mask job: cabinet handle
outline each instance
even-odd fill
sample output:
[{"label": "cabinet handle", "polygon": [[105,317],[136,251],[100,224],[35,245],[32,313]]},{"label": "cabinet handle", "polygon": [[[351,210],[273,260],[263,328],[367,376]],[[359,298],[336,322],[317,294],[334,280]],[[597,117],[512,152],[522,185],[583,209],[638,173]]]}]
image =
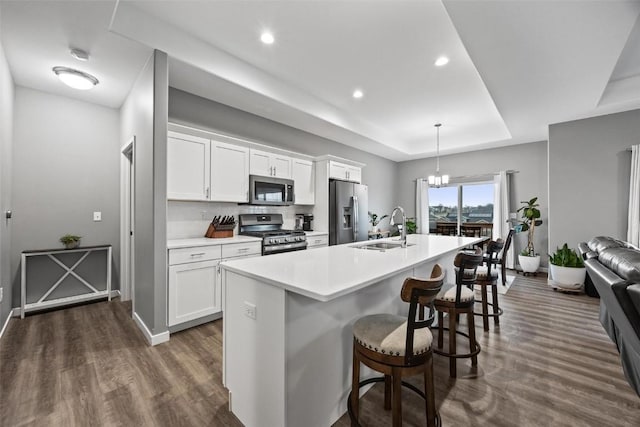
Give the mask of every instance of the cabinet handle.
[{"label": "cabinet handle", "polygon": [[191,257],[204,256],[205,254],[205,252],[200,252],[202,253],[196,253],[190,254]]},{"label": "cabinet handle", "polygon": [[274,176],[277,176],[277,170],[275,166],[273,168],[274,172]]},{"label": "cabinet handle", "polygon": [[210,196],[210,189],[208,186],[206,189],[206,198],[209,198]]},{"label": "cabinet handle", "polygon": [[269,168],[270,172],[270,176],[273,176],[273,166],[272,166]]},{"label": "cabinet handle", "polygon": [[221,273],[221,269],[219,265],[217,267],[217,273],[220,274]]},{"label": "cabinet handle", "polygon": [[251,248],[240,248],[239,247],[238,252],[245,252],[249,250]]}]

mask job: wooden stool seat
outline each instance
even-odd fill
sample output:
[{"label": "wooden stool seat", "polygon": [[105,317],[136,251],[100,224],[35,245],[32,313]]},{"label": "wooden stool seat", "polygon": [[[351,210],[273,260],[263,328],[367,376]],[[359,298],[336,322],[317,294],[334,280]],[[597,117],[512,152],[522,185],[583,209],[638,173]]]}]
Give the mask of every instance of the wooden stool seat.
[{"label": "wooden stool seat", "polygon": [[[385,393],[384,408],[392,411],[392,423],[394,427],[402,426],[401,391],[402,386],[408,387],[425,399],[426,422],[428,427],[434,427],[440,424],[435,406],[432,351],[433,338],[429,328],[433,321],[435,312],[433,301],[440,290],[444,279],[444,274],[440,266],[436,264],[429,279],[408,278],[404,281],[401,292],[402,301],[409,302],[408,317],[389,314],[376,314],[363,317],[356,321],[353,328],[353,354],[352,389],[349,395],[347,407],[353,425],[359,426],[359,392],[361,386],[372,382],[385,381]],[[383,377],[360,381],[360,363],[383,374]],[[424,392],[409,384],[402,381],[403,377],[419,374],[424,374]],[[429,316],[424,320],[424,307],[429,307]]]}]

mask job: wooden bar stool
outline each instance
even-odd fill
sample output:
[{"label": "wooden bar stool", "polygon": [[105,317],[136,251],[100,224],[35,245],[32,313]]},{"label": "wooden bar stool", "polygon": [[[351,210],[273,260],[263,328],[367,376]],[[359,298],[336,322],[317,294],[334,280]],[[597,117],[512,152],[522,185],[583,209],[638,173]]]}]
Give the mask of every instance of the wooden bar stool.
[{"label": "wooden bar stool", "polygon": [[[477,366],[477,354],[482,350],[476,340],[473,307],[475,301],[473,287],[476,281],[476,269],[482,263],[483,257],[481,248],[477,248],[472,252],[459,252],[454,259],[456,278],[455,284],[448,284],[444,285],[434,301],[435,308],[438,312],[438,346],[433,352],[450,358],[450,377],[457,377],[456,363],[458,358],[472,358],[472,366]],[[456,338],[458,334],[469,338],[470,353],[461,354],[456,351]],[[469,333],[467,334],[457,330],[459,314],[467,314]],[[449,352],[444,352],[443,347],[443,335],[445,329],[449,331]],[[444,312],[448,313],[449,327],[443,328]]]},{"label": "wooden bar stool", "polygon": [[[484,256],[485,266],[478,267],[476,273],[476,285],[481,286],[481,301],[476,301],[482,304],[482,313],[474,312],[475,316],[482,316],[483,320],[483,327],[485,331],[489,331],[489,318],[493,316],[495,325],[499,325],[499,316],[503,314],[503,310],[499,308],[497,286],[498,278],[497,263],[499,260],[498,255],[505,246],[502,238],[495,241],[491,241],[488,245],[487,251]],[[488,303],[488,295],[487,288],[491,287],[492,297],[492,303]],[[493,308],[493,313],[488,312],[489,305]]]},{"label": "wooden bar stool", "polygon": [[[442,268],[436,264],[429,279],[408,278],[404,281],[401,292],[402,300],[409,303],[408,317],[386,314],[368,315],[357,320],[354,325],[352,389],[347,403],[352,425],[359,426],[359,390],[362,385],[385,381],[385,395],[384,408],[392,411],[392,426],[398,427],[402,426],[401,386],[407,387],[425,399],[427,426],[432,427],[440,424],[435,408],[432,347],[433,338],[429,328],[433,322],[435,313],[433,301],[440,290],[444,279]],[[385,375],[360,382],[360,363]],[[403,381],[403,377],[419,374],[424,374],[424,393],[412,385]],[[422,306],[430,309],[426,321],[416,318]]]}]

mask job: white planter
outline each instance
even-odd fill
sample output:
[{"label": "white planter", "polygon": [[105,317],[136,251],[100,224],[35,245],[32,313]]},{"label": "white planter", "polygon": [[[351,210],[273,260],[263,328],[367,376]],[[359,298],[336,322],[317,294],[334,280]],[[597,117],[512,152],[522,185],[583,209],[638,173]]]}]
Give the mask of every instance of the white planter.
[{"label": "white planter", "polygon": [[532,256],[528,256],[518,255],[519,261],[520,266],[525,273],[534,273],[538,270],[540,263],[540,255]]},{"label": "white planter", "polygon": [[553,287],[557,287],[562,289],[577,290],[582,289],[586,275],[586,267],[578,268],[557,266],[552,264],[549,264],[551,280],[550,285]]}]

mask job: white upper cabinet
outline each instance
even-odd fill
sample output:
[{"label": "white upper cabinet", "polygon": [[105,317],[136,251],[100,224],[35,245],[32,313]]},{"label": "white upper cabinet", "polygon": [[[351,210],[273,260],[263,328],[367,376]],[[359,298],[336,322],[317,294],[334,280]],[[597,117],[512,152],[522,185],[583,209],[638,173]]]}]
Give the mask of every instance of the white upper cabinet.
[{"label": "white upper cabinet", "polygon": [[292,166],[292,177],[294,181],[295,201],[296,205],[315,205],[315,173],[314,162],[307,160],[294,158]]},{"label": "white upper cabinet", "polygon": [[270,176],[284,178],[292,178],[292,159],[287,156],[279,154],[252,149],[250,149],[250,174],[255,175]]},{"label": "white upper cabinet", "polygon": [[329,178],[350,181],[358,183],[361,183],[361,168],[354,166],[341,163],[334,161],[329,161]]},{"label": "white upper cabinet", "polygon": [[249,178],[249,148],[211,140],[211,183],[210,200],[224,202],[248,202]]},{"label": "white upper cabinet", "polygon": [[210,143],[208,139],[169,132],[167,155],[167,197],[171,199],[204,200],[209,200],[210,174]]}]

